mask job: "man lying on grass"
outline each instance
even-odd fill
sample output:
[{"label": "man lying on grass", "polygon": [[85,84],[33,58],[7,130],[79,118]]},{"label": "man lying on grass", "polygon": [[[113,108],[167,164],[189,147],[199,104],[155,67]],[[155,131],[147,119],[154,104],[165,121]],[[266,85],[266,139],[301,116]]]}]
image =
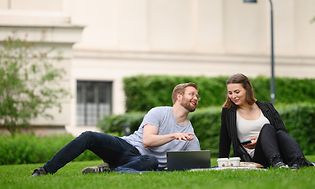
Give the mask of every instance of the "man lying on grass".
[{"label": "man lying on grass", "polygon": [[85,172],[100,172],[109,171],[128,172],[139,171],[160,170],[166,167],[166,152],[171,150],[176,151],[201,150],[198,138],[196,137],[191,123],[188,119],[188,114],[196,109],[199,99],[198,88],[196,84],[192,83],[183,83],[177,85],[173,90],[172,96],[173,106],[165,106],[152,108],[145,116],[137,131],[128,136],[120,137],[112,136],[107,134],[88,131],[83,133],[65,146],[48,161],[45,165],[34,170],[31,176],[37,176],[56,173],[58,170],[88,149],[94,153],[110,166],[108,170],[101,167],[96,167],[96,169],[85,169]]}]

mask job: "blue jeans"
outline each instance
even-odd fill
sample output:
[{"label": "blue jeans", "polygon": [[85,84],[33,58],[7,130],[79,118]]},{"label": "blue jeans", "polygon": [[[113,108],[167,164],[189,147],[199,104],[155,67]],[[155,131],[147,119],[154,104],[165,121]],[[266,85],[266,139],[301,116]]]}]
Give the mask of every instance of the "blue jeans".
[{"label": "blue jeans", "polygon": [[146,155],[141,155],[137,149],[133,146],[121,138],[102,133],[88,131],[83,133],[65,146],[58,152],[44,165],[44,169],[49,173],[54,173],[81,154],[87,149],[93,152],[105,162],[109,164],[110,168],[113,170],[117,169],[118,170],[129,169],[139,171],[157,170],[158,166],[158,161],[154,156]]}]

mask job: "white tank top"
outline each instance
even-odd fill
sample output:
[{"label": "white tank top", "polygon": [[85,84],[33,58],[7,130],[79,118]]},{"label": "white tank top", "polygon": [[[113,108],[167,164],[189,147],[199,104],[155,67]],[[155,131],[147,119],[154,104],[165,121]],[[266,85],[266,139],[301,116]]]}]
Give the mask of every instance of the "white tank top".
[{"label": "white tank top", "polygon": [[[254,137],[258,138],[260,132],[263,126],[263,125],[268,124],[270,123],[268,119],[264,116],[262,112],[260,110],[260,115],[258,119],[254,120],[249,120],[245,119],[239,115],[238,111],[237,114],[237,118],[236,122],[237,130],[238,137],[241,142],[247,140],[248,140],[252,137]],[[254,149],[249,149],[245,148],[251,157],[255,156],[254,155]]]}]

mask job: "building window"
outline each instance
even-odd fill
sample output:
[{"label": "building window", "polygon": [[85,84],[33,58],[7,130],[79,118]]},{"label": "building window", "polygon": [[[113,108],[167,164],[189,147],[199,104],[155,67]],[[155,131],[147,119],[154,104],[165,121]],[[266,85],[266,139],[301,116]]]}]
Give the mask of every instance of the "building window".
[{"label": "building window", "polygon": [[77,109],[76,107],[77,120],[76,122],[78,126],[96,126],[99,120],[106,116],[110,115],[112,112],[112,82],[102,81],[83,81],[79,80],[77,83]]}]

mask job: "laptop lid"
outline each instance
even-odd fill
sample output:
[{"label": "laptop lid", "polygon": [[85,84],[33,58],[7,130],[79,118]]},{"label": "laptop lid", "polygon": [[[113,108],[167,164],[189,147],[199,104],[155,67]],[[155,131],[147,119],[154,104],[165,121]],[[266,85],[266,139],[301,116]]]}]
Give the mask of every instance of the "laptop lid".
[{"label": "laptop lid", "polygon": [[210,159],[211,155],[210,154],[210,150],[202,150],[200,151],[171,151],[167,152],[167,170],[183,170],[192,169],[209,168],[211,167],[210,163]]}]

